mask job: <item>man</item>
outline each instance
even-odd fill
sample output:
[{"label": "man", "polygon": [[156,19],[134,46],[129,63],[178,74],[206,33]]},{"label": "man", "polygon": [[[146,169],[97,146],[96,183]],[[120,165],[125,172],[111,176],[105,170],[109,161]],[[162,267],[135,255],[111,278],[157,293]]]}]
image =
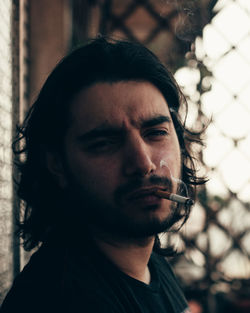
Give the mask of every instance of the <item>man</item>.
[{"label": "man", "polygon": [[20,233],[26,249],[39,248],[23,271],[16,279],[2,306],[1,312],[95,312],[99,313],[152,312],[188,312],[187,304],[171,269],[161,254],[166,256],[172,253],[171,247],[161,248],[158,234],[172,229],[188,218],[189,207],[157,196],[156,190],[166,190],[171,193],[180,194],[185,189],[180,185],[185,184],[190,197],[194,198],[196,185],[203,182],[196,174],[190,150],[190,142],[199,142],[199,135],[188,132],[177,113],[184,104],[179,90],[171,75],[151,52],[139,44],[98,38],[71,53],[55,69],[48,78],[27,117],[14,144],[15,153],[24,154],[20,166],[20,178],[18,194],[26,203],[24,218],[20,226]]}]

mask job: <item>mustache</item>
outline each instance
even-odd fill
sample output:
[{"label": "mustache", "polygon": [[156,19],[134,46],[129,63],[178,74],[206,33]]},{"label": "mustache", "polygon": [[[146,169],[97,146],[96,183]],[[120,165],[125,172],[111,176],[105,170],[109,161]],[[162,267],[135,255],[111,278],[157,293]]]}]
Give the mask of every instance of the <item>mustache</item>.
[{"label": "mustache", "polygon": [[123,198],[127,196],[129,194],[135,191],[140,188],[147,187],[155,187],[155,186],[164,188],[171,192],[173,188],[173,184],[171,179],[167,177],[163,177],[155,175],[153,175],[148,178],[135,178],[118,187],[115,191],[114,194],[115,202],[119,204],[121,203]]}]

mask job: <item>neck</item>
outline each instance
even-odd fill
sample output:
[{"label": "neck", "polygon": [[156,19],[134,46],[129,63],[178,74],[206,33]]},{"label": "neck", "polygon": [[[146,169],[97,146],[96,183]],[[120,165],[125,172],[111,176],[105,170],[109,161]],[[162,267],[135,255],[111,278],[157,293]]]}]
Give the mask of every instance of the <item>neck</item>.
[{"label": "neck", "polygon": [[153,237],[143,238],[131,240],[128,241],[124,240],[111,239],[106,236],[95,236],[94,239],[98,246],[105,255],[122,271],[126,274],[130,276],[147,284],[151,283],[150,282],[150,274],[148,266],[149,259],[151,255],[154,243],[155,238]]}]

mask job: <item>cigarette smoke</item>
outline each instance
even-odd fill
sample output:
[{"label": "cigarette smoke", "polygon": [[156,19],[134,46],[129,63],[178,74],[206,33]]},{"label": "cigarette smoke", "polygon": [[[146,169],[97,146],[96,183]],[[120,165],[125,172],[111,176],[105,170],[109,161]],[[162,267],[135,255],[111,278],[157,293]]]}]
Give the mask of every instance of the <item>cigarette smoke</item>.
[{"label": "cigarette smoke", "polygon": [[166,161],[162,159],[160,162],[160,168],[166,167],[168,170],[170,174],[171,180],[176,183],[178,187],[177,194],[181,195],[185,197],[189,197],[188,192],[188,190],[186,184],[180,179],[173,176],[171,170]]},{"label": "cigarette smoke", "polygon": [[193,42],[196,37],[198,36],[201,31],[201,22],[200,18],[201,12],[200,7],[198,1],[190,0],[167,0],[163,1],[164,5],[171,6],[176,13],[176,20],[174,24],[174,29],[176,37],[183,41],[188,42]]}]

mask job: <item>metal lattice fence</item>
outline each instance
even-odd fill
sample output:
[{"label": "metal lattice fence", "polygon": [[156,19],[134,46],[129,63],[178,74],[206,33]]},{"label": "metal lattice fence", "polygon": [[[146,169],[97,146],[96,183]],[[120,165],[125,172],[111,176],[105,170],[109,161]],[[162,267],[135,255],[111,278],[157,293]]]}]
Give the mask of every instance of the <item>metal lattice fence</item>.
[{"label": "metal lattice fence", "polygon": [[[249,56],[250,40],[250,6],[246,1],[219,1],[215,9],[217,13],[210,23],[204,28],[202,37],[196,39],[195,48],[186,68],[179,69],[175,77],[181,81],[196,115],[204,115],[212,120],[206,132],[207,147],[202,154],[204,163],[208,170],[210,180],[205,189],[201,190],[199,194],[199,203],[195,208],[188,224],[181,235],[181,240],[187,248],[186,256],[180,260],[179,267],[182,277],[188,278],[188,284],[194,284],[200,289],[209,290],[210,294],[227,294],[231,302],[240,306],[244,299],[249,298],[250,290],[250,162],[249,142],[250,138],[250,109],[248,97],[250,90],[250,60]],[[188,72],[193,79],[187,81]],[[190,278],[190,268],[193,272]]]}]

